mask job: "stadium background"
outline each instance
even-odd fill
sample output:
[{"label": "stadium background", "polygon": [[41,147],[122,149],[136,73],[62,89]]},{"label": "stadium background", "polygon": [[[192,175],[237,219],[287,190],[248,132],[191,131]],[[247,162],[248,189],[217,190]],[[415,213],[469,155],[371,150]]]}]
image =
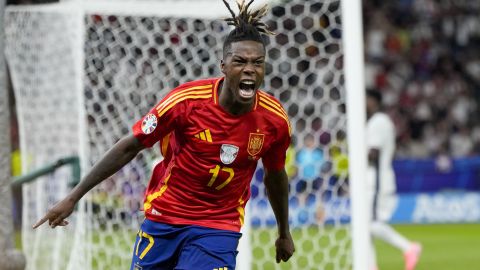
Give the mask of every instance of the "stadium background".
[{"label": "stadium background", "polygon": [[[377,87],[384,95],[384,105],[395,122],[397,130],[397,147],[395,166],[399,196],[398,208],[392,217],[392,223],[408,224],[397,227],[405,234],[424,243],[426,251],[418,269],[476,269],[480,263],[474,252],[479,249],[480,195],[480,182],[478,169],[480,161],[480,123],[477,118],[480,95],[480,55],[476,49],[480,44],[480,20],[477,15],[480,11],[480,4],[470,1],[415,1],[411,0],[385,4],[381,1],[364,1],[364,19],[367,87]],[[291,197],[293,224],[302,225],[317,221],[312,216],[328,221],[329,217],[321,215],[315,207],[318,196],[312,195],[324,181],[338,187],[322,191],[322,196],[329,197],[331,192],[337,192],[338,203],[348,204],[348,198],[343,198],[342,193],[348,190],[347,180],[337,185],[338,176],[345,180],[348,161],[344,151],[345,134],[340,131],[332,132],[323,125],[321,112],[313,110],[309,113],[307,103],[304,114],[316,116],[309,123],[312,133],[300,132],[303,136],[295,138],[290,161],[291,188],[298,196]],[[267,206],[260,183],[261,169],[253,179],[253,226],[259,225],[264,220],[256,220]],[[18,135],[15,116],[15,101],[10,99],[11,119],[13,175],[19,175],[18,154]],[[379,244],[380,248],[380,269],[401,269],[401,255]],[[314,58],[322,51],[314,45],[307,50],[307,55]],[[310,70],[309,63],[297,63],[296,70],[300,73]],[[19,225],[18,190],[16,192],[15,224]],[[294,117],[296,129],[301,131],[306,122]],[[283,23],[284,30],[294,30],[287,19]],[[280,6],[273,10],[279,17],[285,12]],[[302,42],[302,35],[292,35],[295,42]],[[288,102],[292,94],[287,91],[282,101]],[[340,34],[333,29],[331,37],[340,39]],[[329,20],[320,17],[324,27],[328,27]],[[348,222],[349,216],[347,210],[341,222]],[[288,82],[271,80],[270,85],[280,84]],[[330,98],[335,99],[335,91],[330,91]],[[321,97],[320,89],[312,97]],[[295,109],[289,108],[289,114],[294,114]],[[276,42],[282,42],[281,32]],[[294,76],[288,84],[296,83]],[[271,216],[265,219],[270,224]]]}]

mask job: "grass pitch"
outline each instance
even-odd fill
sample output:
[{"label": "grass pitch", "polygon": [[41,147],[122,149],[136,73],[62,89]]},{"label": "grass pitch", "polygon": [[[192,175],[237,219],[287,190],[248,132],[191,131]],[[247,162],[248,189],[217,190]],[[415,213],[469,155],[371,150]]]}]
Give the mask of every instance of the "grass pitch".
[{"label": "grass pitch", "polygon": [[[421,242],[423,246],[423,252],[416,270],[445,270],[460,269],[471,270],[480,269],[480,224],[441,224],[437,225],[408,225],[394,226],[397,230],[409,238]],[[379,266],[379,270],[399,270],[403,269],[403,256],[401,252],[382,242],[376,241],[377,254]]]},{"label": "grass pitch", "polygon": [[[470,270],[480,270],[480,224],[430,224],[428,225],[397,225],[393,227],[411,240],[420,242],[423,247],[423,252],[416,270],[451,270],[455,269]],[[323,237],[319,236],[319,232],[317,228],[308,228],[308,234],[304,233],[300,234],[293,232],[297,251],[294,255],[297,261],[297,265],[287,264],[282,264],[280,268],[275,268],[274,263],[274,251],[273,244],[269,244],[263,245],[263,250],[268,249],[269,262],[263,264],[254,266],[254,270],[259,269],[265,270],[280,269],[303,270],[307,269],[316,270],[324,270],[337,269],[338,265],[344,265],[341,260],[335,267],[334,265],[322,263],[312,266],[312,260],[316,263],[318,263],[317,258],[321,256],[321,251],[316,250],[309,259],[307,264],[302,263],[298,258],[306,255],[301,251],[304,244],[314,241],[322,241]],[[403,255],[400,251],[385,243],[380,241],[375,241],[379,270],[403,270],[404,266]],[[254,248],[254,262],[265,261],[265,253],[255,252],[259,249]],[[261,236],[266,230],[255,230],[253,237]],[[330,258],[322,258],[322,260],[327,260]],[[275,235],[273,231],[269,235]],[[340,269],[347,269],[344,266]]]}]

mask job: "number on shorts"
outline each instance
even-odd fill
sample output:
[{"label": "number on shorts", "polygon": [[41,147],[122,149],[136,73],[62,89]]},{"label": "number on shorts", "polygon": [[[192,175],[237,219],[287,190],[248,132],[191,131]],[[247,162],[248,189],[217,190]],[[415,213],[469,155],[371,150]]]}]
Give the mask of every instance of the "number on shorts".
[{"label": "number on shorts", "polygon": [[142,252],[139,257],[139,259],[143,259],[152,247],[154,243],[154,238],[150,235],[140,230],[138,234],[139,238],[140,237],[136,247],[135,255],[138,256],[139,248],[143,238],[146,238],[149,242],[148,244]]}]

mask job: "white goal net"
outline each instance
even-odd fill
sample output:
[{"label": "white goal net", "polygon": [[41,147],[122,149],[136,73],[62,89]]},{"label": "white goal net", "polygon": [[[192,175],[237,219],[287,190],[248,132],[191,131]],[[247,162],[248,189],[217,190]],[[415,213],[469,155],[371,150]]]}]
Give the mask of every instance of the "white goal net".
[{"label": "white goal net", "polygon": [[[230,28],[222,21],[229,13],[220,1],[115,1],[92,2],[68,1],[55,5],[10,7],[6,16],[7,55],[18,107],[24,173],[66,156],[79,155],[84,173],[110,147],[120,138],[130,132],[130,127],[169,91],[181,83],[200,78],[220,76],[219,64],[223,40]],[[252,252],[252,269],[352,269],[348,175],[345,102],[340,12],[340,0],[292,0],[273,3],[265,21],[276,34],[270,38],[267,47],[267,62],[264,89],[275,96],[283,103],[292,123],[294,143],[289,151],[290,201],[290,220],[297,251],[289,262],[277,265],[274,257],[275,220],[267,200],[262,182],[262,168],[258,169],[252,181],[252,196],[249,209],[251,249],[239,252]],[[129,267],[135,234],[143,218],[141,210],[143,195],[153,165],[161,156],[158,148],[143,152],[123,169],[89,193],[72,216],[70,225],[65,228],[52,230],[45,226],[33,231],[30,226],[55,202],[62,198],[70,188],[70,172],[67,167],[23,187],[23,247],[28,260],[28,269],[125,269]]]}]

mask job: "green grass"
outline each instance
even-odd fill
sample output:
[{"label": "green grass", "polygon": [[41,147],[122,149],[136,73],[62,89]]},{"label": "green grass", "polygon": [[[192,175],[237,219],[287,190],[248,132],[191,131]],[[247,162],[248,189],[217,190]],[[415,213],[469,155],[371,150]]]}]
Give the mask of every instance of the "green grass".
[{"label": "green grass", "polygon": [[[480,224],[444,224],[440,225],[410,225],[394,226],[398,231],[411,239],[421,242],[423,246],[423,252],[417,270],[445,270],[458,269],[473,270],[480,269]],[[403,269],[403,256],[401,252],[382,242],[375,241],[376,246],[379,266],[380,270],[388,270]]]},{"label": "green grass", "polygon": [[[296,247],[296,252],[294,257],[286,263],[281,263],[278,267],[282,270],[290,270],[295,269],[308,270],[312,269],[331,270],[335,269],[333,265],[341,265],[343,270],[349,264],[347,259],[350,241],[348,236],[345,235],[349,232],[343,228],[337,228],[325,227],[321,228],[317,227],[305,227],[301,229],[293,229],[292,234]],[[253,270],[269,270],[276,269],[275,256],[275,250],[274,243],[276,235],[276,229],[257,229],[253,231],[252,240],[255,243],[253,247]],[[336,242],[336,239],[343,239],[344,249],[338,247],[326,249],[318,248],[332,246],[332,242]],[[334,257],[338,260],[336,263],[325,261]]]},{"label": "green grass", "polygon": [[[423,246],[423,252],[417,270],[450,270],[454,269],[473,270],[480,269],[480,224],[444,224],[440,225],[399,225],[394,228],[412,240],[421,242]],[[346,230],[339,230],[333,233],[329,228],[322,231],[315,227],[311,227],[300,230],[294,230],[293,235],[296,245],[297,251],[294,258],[295,266],[291,263],[283,264],[281,268],[293,270],[319,269],[319,265],[323,266],[322,270],[333,270],[335,264],[345,265],[347,260],[345,254],[337,263],[324,263],[333,257],[337,257],[342,251],[338,249],[331,249],[327,252],[315,248],[315,246],[327,246],[336,239],[345,239]],[[255,229],[252,236],[257,244],[253,249],[255,263],[263,262],[252,269],[267,270],[274,269],[274,246],[272,242],[276,231],[269,229]],[[403,256],[400,251],[382,242],[376,241],[377,255],[380,270],[403,270]],[[21,246],[19,233],[15,236],[17,246]],[[349,243],[345,242],[343,249],[348,251]],[[132,240],[135,232],[132,232]]]},{"label": "green grass", "polygon": [[[417,270],[450,270],[454,269],[469,270],[475,270],[480,269],[480,224],[443,224],[439,225],[398,225],[393,227],[408,238],[422,243],[423,247],[423,252]],[[295,254],[296,266],[289,264],[284,264],[280,269],[320,269],[324,270],[331,269],[336,269],[330,264],[325,264],[321,262],[316,262],[317,266],[310,267],[303,265],[305,261],[317,261],[318,258],[325,259],[325,254],[318,250],[314,252],[306,252],[313,241],[316,241],[322,245],[328,243],[328,237],[320,236],[317,228],[310,228],[301,232],[297,231],[293,232],[297,250]],[[403,254],[398,250],[381,241],[376,241],[377,258],[380,270],[404,270]],[[264,262],[252,269],[267,270],[274,269],[273,257],[274,251],[272,244],[268,244],[264,241],[260,241],[263,247],[254,249],[254,262]],[[256,230],[252,238],[266,238],[266,234],[265,230]],[[336,232],[338,235],[337,239],[342,239],[345,231]],[[318,265],[324,265],[324,268],[318,268]],[[269,232],[268,235],[274,235],[274,232]],[[263,252],[268,248],[268,253]],[[265,261],[270,255],[268,262]],[[327,234],[332,233],[327,230]]]}]

